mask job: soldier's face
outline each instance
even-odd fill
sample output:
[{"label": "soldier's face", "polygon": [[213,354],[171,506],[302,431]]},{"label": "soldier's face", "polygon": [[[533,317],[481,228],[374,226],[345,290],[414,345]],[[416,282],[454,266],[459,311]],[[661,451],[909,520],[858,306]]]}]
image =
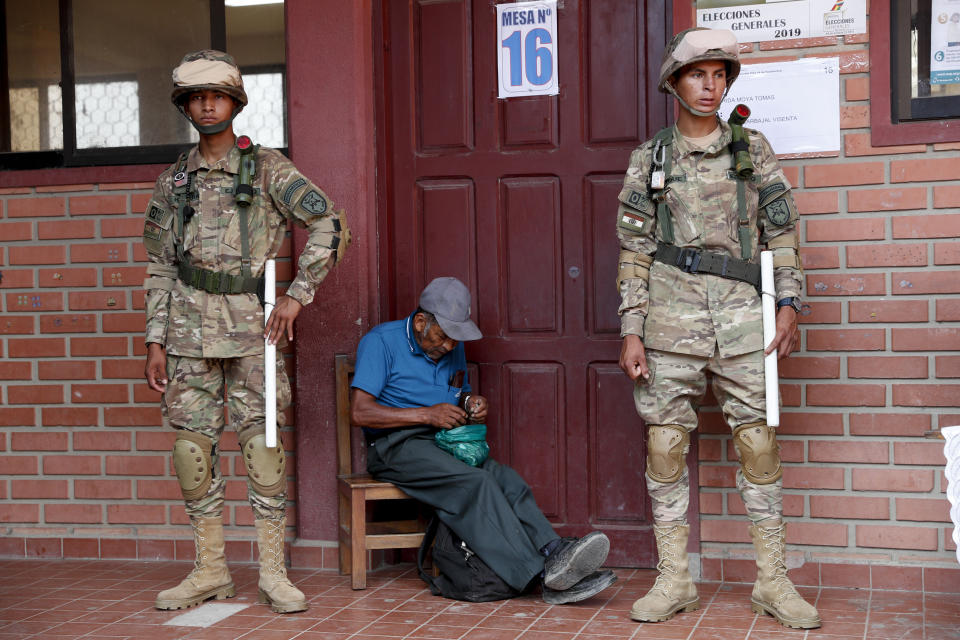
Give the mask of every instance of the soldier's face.
[{"label": "soldier's face", "polygon": [[718,107],[723,97],[727,84],[726,64],[722,61],[715,60],[697,62],[681,70],[674,82],[674,86],[679,96],[689,105],[699,111],[709,112]]},{"label": "soldier's face", "polygon": [[200,90],[190,94],[187,101],[187,112],[195,123],[202,125],[209,125],[218,124],[230,118],[235,105],[233,98],[223,92],[212,90]]},{"label": "soldier's face", "polygon": [[436,322],[428,323],[425,316],[419,313],[414,316],[414,334],[421,348],[432,360],[437,361],[457,346],[458,342],[447,336]]}]

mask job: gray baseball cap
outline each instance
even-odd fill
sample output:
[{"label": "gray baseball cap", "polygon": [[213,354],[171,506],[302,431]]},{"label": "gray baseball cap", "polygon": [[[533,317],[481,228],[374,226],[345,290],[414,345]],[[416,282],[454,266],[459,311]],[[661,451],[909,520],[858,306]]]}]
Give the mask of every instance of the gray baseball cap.
[{"label": "gray baseball cap", "polygon": [[471,310],[470,306],[471,298],[470,292],[462,282],[453,277],[439,277],[430,282],[421,294],[419,302],[420,308],[433,314],[441,328],[448,337],[458,341],[469,341],[476,340],[482,337],[482,333],[470,317]]}]

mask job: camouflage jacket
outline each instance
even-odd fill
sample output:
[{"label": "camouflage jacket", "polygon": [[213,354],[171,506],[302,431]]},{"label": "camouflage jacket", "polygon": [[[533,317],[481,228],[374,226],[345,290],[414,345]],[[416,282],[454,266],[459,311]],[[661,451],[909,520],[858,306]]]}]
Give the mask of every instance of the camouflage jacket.
[{"label": "camouflage jacket", "polygon": [[[310,236],[299,258],[297,274],[285,294],[305,305],[311,303],[316,289],[333,264],[333,252],[329,247],[329,221],[334,214],[332,201],[277,150],[261,147],[256,160],[253,203],[248,208],[248,230],[252,277],[262,276],[266,259],[275,258],[286,237],[288,218],[308,228]],[[263,354],[264,311],[255,293],[215,294],[191,287],[174,276],[146,280],[146,343],[164,344],[168,353],[187,357],[224,358]],[[183,253],[190,266],[241,275],[241,247],[238,209],[233,191],[240,164],[240,154],[234,146],[223,159],[210,166],[195,146],[188,154],[186,169],[193,182],[188,201],[194,212],[184,227]],[[144,243],[151,264],[173,267],[177,264],[176,235],[177,200],[173,190],[176,163],[159,175],[145,216]]]},{"label": "camouflage jacket", "polygon": [[[691,274],[660,262],[652,262],[648,280],[626,277],[620,284],[621,335],[638,334],[647,348],[710,357],[717,351],[725,358],[762,349],[762,320],[760,298],[751,284],[707,274]],[[696,149],[674,129],[671,169],[664,195],[671,213],[675,246],[701,249],[742,259],[738,231],[737,179],[731,171],[732,159],[728,146],[732,136],[728,123],[721,122],[721,137],[704,151]],[[760,132],[746,128],[750,142],[750,154],[755,166],[754,177],[746,183],[746,203],[753,254],[750,262],[758,263],[761,246],[779,236],[795,233],[798,216],[786,178],[769,143]],[[654,143],[651,139],[632,153],[620,198],[617,232],[622,249],[653,256],[662,237],[656,221],[656,204],[649,198],[648,185]],[[777,299],[800,297],[802,274],[794,240],[790,247],[774,249]],[[623,224],[624,213],[633,218],[632,225]]]}]

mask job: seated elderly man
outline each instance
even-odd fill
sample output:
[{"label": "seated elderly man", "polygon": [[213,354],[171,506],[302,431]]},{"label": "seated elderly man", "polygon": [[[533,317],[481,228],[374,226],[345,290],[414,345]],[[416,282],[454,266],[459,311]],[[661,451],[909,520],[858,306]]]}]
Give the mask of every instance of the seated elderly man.
[{"label": "seated elderly man", "polygon": [[560,538],[537,506],[529,487],[515,471],[488,458],[480,467],[470,466],[434,445],[434,433],[470,422],[483,422],[487,414],[487,399],[472,393],[466,378],[466,360],[462,342],[482,338],[480,331],[470,318],[470,293],[457,278],[447,277],[434,279],[422,292],[418,309],[405,319],[378,325],[362,338],[358,348],[351,401],[351,421],[364,427],[368,444],[367,467],[373,477],[394,483],[412,497],[434,508],[437,514],[502,580],[520,592],[540,581],[545,602],[559,604],[587,599],[614,583],[616,576],[611,570],[598,571],[609,551],[609,540],[603,533],[593,532],[582,538]]}]

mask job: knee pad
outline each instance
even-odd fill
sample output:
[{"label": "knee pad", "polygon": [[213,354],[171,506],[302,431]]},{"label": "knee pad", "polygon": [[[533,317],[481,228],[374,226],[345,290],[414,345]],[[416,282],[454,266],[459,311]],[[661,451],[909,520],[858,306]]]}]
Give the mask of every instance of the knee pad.
[{"label": "knee pad", "polygon": [[685,460],[689,447],[689,432],[679,425],[649,425],[648,430],[648,451],[646,475],[656,482],[665,483],[671,483],[676,481],[681,477],[686,466]]},{"label": "knee pad", "polygon": [[176,473],[184,499],[189,500],[194,500],[204,496],[209,489],[212,479],[212,465],[211,454],[214,442],[209,438],[201,434],[183,430],[178,430],[173,449],[173,460]]},{"label": "knee pad", "polygon": [[266,447],[264,434],[257,434],[241,442],[241,452],[249,480],[258,494],[267,497],[273,497],[283,492],[286,487],[285,462],[285,454],[279,439],[276,447],[270,448]]},{"label": "knee pad", "polygon": [[776,429],[768,426],[762,421],[744,424],[736,427],[733,433],[734,446],[738,453],[743,474],[748,481],[754,484],[761,485],[775,483],[782,475],[781,462],[779,452],[780,448],[776,440]]}]

